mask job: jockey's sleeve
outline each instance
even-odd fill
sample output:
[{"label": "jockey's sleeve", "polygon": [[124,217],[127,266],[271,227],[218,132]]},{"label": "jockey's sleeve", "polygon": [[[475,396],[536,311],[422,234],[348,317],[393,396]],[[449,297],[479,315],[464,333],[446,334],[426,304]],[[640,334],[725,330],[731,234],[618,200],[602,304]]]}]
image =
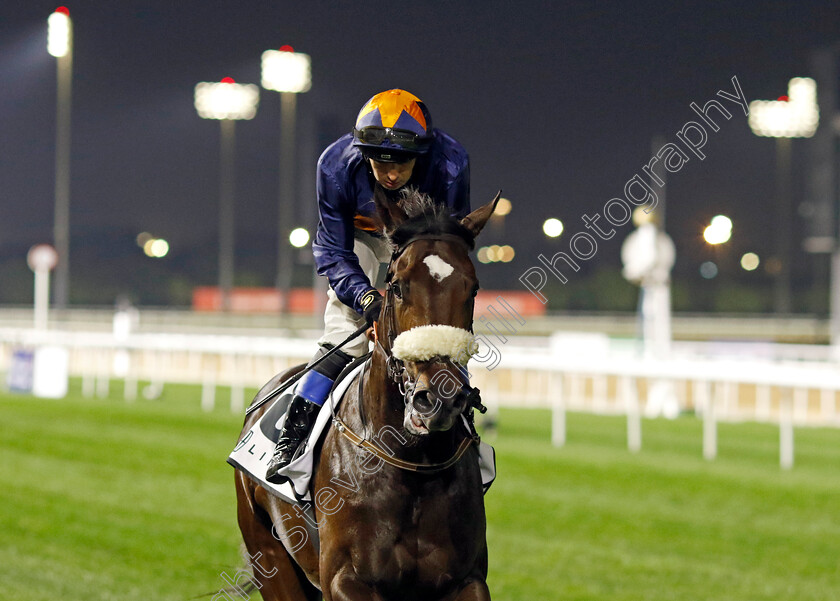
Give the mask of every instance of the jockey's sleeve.
[{"label": "jockey's sleeve", "polygon": [[373,287],[360,266],[358,259],[354,252],[354,228],[353,219],[356,209],[355,199],[348,198],[347,190],[336,180],[333,174],[327,173],[319,165],[316,188],[318,202],[319,220],[312,248],[318,274],[327,277],[331,287],[341,302],[362,314],[359,298]]},{"label": "jockey's sleeve", "polygon": [[441,130],[434,129],[435,143],[431,150],[431,166],[429,177],[421,188],[421,191],[429,194],[439,202],[445,203],[449,207],[451,216],[460,219],[467,215],[470,211],[470,167],[469,156],[464,147],[453,138]]},{"label": "jockey's sleeve", "polygon": [[461,219],[470,212],[470,168],[468,159],[466,159],[456,176],[447,187],[446,192],[446,200],[447,204],[451,209],[451,216]]}]

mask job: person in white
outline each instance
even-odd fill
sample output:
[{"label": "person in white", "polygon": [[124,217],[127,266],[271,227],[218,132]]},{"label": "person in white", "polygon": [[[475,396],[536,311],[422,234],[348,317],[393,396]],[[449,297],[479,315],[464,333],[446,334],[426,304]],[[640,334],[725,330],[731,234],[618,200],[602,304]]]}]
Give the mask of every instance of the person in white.
[{"label": "person in white", "polygon": [[[644,354],[648,358],[661,360],[669,356],[671,344],[670,274],[675,261],[675,247],[670,237],[661,230],[657,212],[639,206],[633,213],[633,222],[637,227],[622,244],[621,256],[624,267],[623,272],[625,279],[640,286],[640,313]],[[663,415],[674,418],[680,411],[671,382],[654,382],[650,389],[646,411],[649,416]]]}]

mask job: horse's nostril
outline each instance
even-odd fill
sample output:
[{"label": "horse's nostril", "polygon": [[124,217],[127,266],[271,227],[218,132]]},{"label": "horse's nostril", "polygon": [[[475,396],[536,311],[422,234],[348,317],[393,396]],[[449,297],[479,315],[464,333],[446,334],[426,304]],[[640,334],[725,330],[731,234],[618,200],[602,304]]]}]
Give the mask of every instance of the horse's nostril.
[{"label": "horse's nostril", "polygon": [[435,396],[428,390],[422,390],[415,393],[412,398],[412,405],[416,411],[425,417],[427,417],[432,413],[435,408],[436,402]]}]

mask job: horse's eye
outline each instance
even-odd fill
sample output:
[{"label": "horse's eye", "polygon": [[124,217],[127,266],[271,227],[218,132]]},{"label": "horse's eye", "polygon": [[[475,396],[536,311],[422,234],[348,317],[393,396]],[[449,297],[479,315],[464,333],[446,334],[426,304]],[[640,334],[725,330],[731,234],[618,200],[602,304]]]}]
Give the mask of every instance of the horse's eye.
[{"label": "horse's eye", "polygon": [[390,286],[391,291],[394,296],[399,299],[402,299],[402,291],[400,286],[398,282],[392,282]]},{"label": "horse's eye", "polygon": [[479,286],[477,284],[472,288],[471,295],[474,299],[477,295],[479,290]]}]

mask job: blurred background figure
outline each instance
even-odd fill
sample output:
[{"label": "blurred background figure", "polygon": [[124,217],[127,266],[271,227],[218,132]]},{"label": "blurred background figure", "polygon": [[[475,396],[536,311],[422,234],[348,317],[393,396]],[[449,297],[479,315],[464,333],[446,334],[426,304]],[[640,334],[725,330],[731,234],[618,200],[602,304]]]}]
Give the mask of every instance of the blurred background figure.
[{"label": "blurred background figure", "polygon": [[[644,357],[659,360],[667,358],[671,347],[671,315],[670,274],[675,262],[675,248],[672,240],[661,228],[659,213],[655,211],[646,212],[645,207],[637,207],[633,213],[633,222],[637,229],[628,235],[622,246],[621,255],[623,266],[623,276],[632,283],[640,286],[638,309],[642,343]],[[671,382],[659,381],[652,384],[646,410],[648,416],[653,417],[661,414],[673,419],[680,412]]]},{"label": "blurred background figure", "polygon": [[127,344],[129,339],[139,326],[140,316],[139,310],[133,305],[129,297],[125,295],[119,295],[115,302],[115,309],[113,319],[113,333],[114,339],[118,346],[114,353],[112,367],[112,374],[123,379],[129,375],[131,367],[131,355]]}]

